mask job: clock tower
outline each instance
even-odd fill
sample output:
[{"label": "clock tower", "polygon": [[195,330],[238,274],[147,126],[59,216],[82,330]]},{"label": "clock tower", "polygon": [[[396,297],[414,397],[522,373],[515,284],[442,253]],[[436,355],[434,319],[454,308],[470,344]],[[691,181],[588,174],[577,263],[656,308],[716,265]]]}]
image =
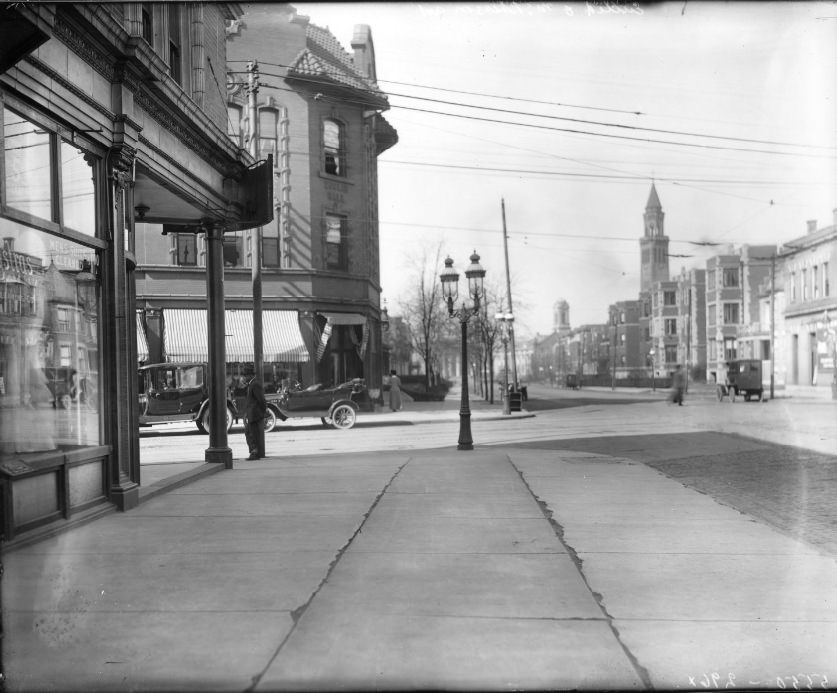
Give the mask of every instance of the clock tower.
[{"label": "clock tower", "polygon": [[649,291],[654,283],[660,281],[668,281],[670,277],[669,272],[668,251],[669,239],[664,233],[664,215],[655,186],[653,182],[644,213],[644,236],[640,239],[641,255],[641,292]]}]

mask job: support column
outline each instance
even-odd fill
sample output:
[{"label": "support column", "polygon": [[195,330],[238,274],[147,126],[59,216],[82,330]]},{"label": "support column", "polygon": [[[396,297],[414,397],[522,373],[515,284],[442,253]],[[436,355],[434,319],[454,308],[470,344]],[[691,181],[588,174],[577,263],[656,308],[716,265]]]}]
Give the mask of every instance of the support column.
[{"label": "support column", "polygon": [[224,274],[223,255],[223,224],[210,221],[205,226],[207,253],[206,280],[207,284],[208,314],[207,338],[209,363],[208,372],[209,383],[210,413],[209,447],[205,450],[205,462],[224,463],[227,469],[233,469],[232,452],[228,445],[227,428],[225,329]]},{"label": "support column", "polygon": [[132,298],[133,292],[129,290],[125,250],[125,195],[131,181],[131,173],[136,151],[128,145],[118,145],[108,152],[107,167],[109,200],[108,211],[108,223],[111,240],[104,263],[103,292],[107,299],[102,308],[105,321],[102,338],[105,344],[103,364],[108,385],[108,412],[106,421],[107,441],[113,447],[110,459],[110,498],[120,510],[125,511],[139,504],[139,449],[135,441],[138,437],[135,415],[137,365],[136,360],[136,348],[132,346],[129,330],[135,330],[134,308]]}]

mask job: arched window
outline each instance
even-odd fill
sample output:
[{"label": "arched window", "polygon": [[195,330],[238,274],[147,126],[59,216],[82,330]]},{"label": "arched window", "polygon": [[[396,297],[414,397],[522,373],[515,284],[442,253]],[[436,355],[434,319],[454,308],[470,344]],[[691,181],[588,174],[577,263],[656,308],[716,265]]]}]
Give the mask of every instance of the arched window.
[{"label": "arched window", "polygon": [[345,176],[344,145],[344,134],[342,125],[337,121],[328,119],[323,122],[323,167],[325,173],[338,176]]}]

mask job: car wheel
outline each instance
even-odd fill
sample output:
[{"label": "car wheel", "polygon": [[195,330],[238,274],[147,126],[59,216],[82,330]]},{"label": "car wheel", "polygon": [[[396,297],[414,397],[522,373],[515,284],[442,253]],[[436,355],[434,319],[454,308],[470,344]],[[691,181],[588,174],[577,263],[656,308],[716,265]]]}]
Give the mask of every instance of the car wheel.
[{"label": "car wheel", "polygon": [[275,429],[278,420],[276,415],[274,411],[268,406],[266,413],[264,421],[264,429],[265,433],[271,432]]},{"label": "car wheel", "polygon": [[331,414],[332,425],[336,428],[343,429],[349,429],[354,425],[356,418],[356,414],[354,408],[347,404],[341,404],[334,408]]},{"label": "car wheel", "polygon": [[735,402],[736,394],[736,390],[734,387],[730,387],[729,390],[729,400],[732,404],[733,403]]},{"label": "car wheel", "polygon": [[331,419],[328,417],[321,417],[321,422],[324,427],[328,427],[331,423]]},{"label": "car wheel", "polygon": [[[210,414],[210,408],[207,406],[201,418],[201,422],[200,422],[204,432],[209,433],[211,429]],[[233,414],[229,407],[226,407],[226,423],[227,421],[226,429],[228,433],[232,426],[234,418]]]},{"label": "car wheel", "polygon": [[751,396],[749,392],[745,392],[744,394],[744,398],[745,402],[749,402],[751,400]]}]

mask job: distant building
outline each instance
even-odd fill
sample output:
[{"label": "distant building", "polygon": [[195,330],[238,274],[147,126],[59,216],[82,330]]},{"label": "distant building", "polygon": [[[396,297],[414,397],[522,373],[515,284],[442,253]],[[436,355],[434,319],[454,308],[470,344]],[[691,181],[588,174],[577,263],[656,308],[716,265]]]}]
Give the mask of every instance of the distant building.
[{"label": "distant building", "polygon": [[725,362],[742,357],[740,339],[745,336],[745,325],[759,321],[759,304],[758,287],[770,273],[771,259],[776,252],[776,247],[767,245],[753,246],[745,245],[736,250],[731,246],[723,253],[710,258],[706,265],[706,325],[707,347],[707,378],[711,381],[723,380],[726,371]]},{"label": "distant building", "polygon": [[640,239],[641,257],[640,292],[649,291],[656,282],[669,280],[669,240],[664,231],[664,214],[654,183],[651,189],[644,213],[644,236]]},{"label": "distant building", "polygon": [[[781,248],[781,285],[785,287],[784,311],[777,311],[777,315],[783,315],[783,334],[777,340],[777,371],[785,373],[788,386],[812,386],[816,388],[829,388],[835,378],[835,357],[837,353],[837,282],[837,210],[834,210],[832,225],[818,229],[815,221],[809,221],[806,234],[787,243]],[[777,318],[777,329],[781,325]],[[784,353],[778,353],[781,347]]]}]

